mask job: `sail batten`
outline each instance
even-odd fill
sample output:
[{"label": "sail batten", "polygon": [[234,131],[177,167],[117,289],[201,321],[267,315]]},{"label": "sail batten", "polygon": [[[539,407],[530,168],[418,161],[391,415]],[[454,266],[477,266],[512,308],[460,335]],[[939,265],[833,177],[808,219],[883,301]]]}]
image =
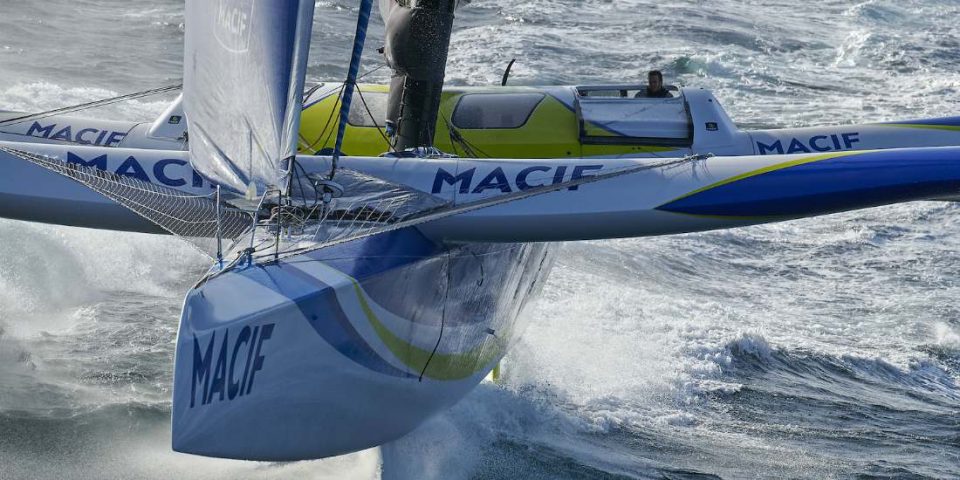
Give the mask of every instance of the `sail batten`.
[{"label": "sail batten", "polygon": [[251,184],[261,191],[268,186],[284,186],[285,160],[296,154],[296,144],[314,8],[312,0],[186,0],[184,79],[184,109],[188,123],[190,158],[195,169],[213,181],[242,193]]}]

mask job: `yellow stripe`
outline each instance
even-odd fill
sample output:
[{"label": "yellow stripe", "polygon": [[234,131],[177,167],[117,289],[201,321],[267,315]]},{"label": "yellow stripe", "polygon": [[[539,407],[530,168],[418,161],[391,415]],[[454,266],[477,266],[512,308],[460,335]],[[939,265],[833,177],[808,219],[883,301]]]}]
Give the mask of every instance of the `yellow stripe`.
[{"label": "yellow stripe", "polygon": [[776,164],[767,166],[762,168],[737,175],[726,179],[700,188],[659,205],[663,206],[703,192],[715,188],[729,184],[748,178],[779,170],[824,160],[865,153],[867,151],[849,151],[847,152],[835,152],[827,154],[809,157],[805,157]]},{"label": "yellow stripe", "polygon": [[360,302],[362,310],[377,334],[390,351],[410,369],[418,373],[427,365],[424,376],[438,380],[458,380],[466,378],[482,370],[501,354],[505,343],[495,336],[489,334],[480,345],[471,350],[461,354],[442,354],[423,349],[406,342],[395,334],[385,325],[379,319],[368,303],[365,293],[356,280],[352,280],[355,292]]}]

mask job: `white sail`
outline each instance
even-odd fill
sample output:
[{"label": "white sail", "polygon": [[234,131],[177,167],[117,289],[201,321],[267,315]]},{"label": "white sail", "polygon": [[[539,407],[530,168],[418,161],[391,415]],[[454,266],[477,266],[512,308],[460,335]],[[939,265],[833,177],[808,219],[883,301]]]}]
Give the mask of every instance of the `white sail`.
[{"label": "white sail", "polygon": [[244,193],[252,183],[260,190],[269,185],[279,185],[286,165],[282,160],[295,155],[303,88],[314,7],[313,0],[186,0],[184,79],[184,108],[188,122],[190,159],[195,169],[213,181]]}]

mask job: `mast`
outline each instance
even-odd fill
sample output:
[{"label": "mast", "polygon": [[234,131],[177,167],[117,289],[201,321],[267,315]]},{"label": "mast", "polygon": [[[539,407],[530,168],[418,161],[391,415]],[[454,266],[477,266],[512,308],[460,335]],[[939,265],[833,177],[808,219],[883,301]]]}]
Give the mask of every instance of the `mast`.
[{"label": "mast", "polygon": [[460,0],[380,0],[381,13],[386,25],[386,40],[384,50],[387,62],[394,72],[389,95],[387,121],[388,131],[392,132],[395,151],[400,151],[421,147],[432,147],[441,95],[455,10]]}]

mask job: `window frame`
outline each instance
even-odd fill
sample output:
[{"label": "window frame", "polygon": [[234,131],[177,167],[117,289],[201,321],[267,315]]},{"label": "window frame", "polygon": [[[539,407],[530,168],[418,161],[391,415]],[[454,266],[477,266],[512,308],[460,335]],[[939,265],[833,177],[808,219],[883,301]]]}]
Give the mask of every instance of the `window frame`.
[{"label": "window frame", "polygon": [[[514,130],[521,129],[526,126],[539,106],[543,103],[548,94],[541,92],[506,92],[502,93],[496,92],[489,93],[466,93],[460,96],[454,109],[451,115],[450,122],[452,126],[459,130]],[[520,95],[529,96],[539,96],[539,99],[532,105],[523,121],[515,126],[505,127],[481,127],[477,128],[469,127],[463,127],[457,124],[457,115],[465,100],[471,97],[494,96],[494,95],[503,97]]]},{"label": "window frame", "polygon": [[[360,115],[365,119],[371,118],[365,108],[361,99],[361,93],[368,104],[373,103],[369,100],[371,96],[381,96],[385,97],[384,102],[385,107],[384,112],[389,112],[389,92],[372,92],[370,91],[364,92],[354,91],[355,100],[351,104],[351,114],[360,108]],[[382,129],[386,126],[383,124],[377,124],[377,119],[372,119],[373,124],[369,125],[361,124],[356,124],[351,121],[351,115],[348,114],[347,124],[351,127],[356,128],[371,128]],[[340,106],[337,111],[342,110],[342,102],[339,101],[339,95],[336,95],[336,101]],[[386,117],[382,121],[386,123]],[[374,108],[370,108],[372,113]]]}]

